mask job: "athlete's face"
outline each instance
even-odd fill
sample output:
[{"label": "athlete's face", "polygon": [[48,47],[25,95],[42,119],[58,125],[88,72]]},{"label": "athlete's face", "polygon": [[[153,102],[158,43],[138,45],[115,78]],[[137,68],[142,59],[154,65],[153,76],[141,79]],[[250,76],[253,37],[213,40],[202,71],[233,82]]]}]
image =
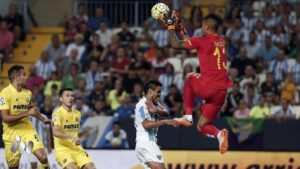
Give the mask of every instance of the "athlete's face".
[{"label": "athlete's face", "polygon": [[152,100],[153,102],[157,102],[160,98],[161,97],[162,87],[161,86],[157,86],[155,90],[151,90],[153,91],[152,94],[153,92],[152,96]]},{"label": "athlete's face", "polygon": [[74,99],[74,96],[73,91],[64,91],[63,95],[59,98],[61,102],[64,106],[71,107],[73,103]]},{"label": "athlete's face", "polygon": [[20,85],[25,85],[28,78],[25,71],[24,70],[23,68],[21,71],[20,69],[20,73],[17,77],[16,75],[16,80],[19,86]]}]

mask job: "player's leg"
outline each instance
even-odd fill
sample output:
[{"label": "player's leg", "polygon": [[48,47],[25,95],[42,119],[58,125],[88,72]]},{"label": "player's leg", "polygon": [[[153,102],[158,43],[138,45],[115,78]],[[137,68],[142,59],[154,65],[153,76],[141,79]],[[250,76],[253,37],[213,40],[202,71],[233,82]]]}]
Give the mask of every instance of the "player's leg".
[{"label": "player's leg", "polygon": [[221,130],[217,129],[215,125],[212,123],[215,119],[223,104],[226,96],[226,91],[222,91],[224,92],[220,92],[213,94],[217,97],[212,98],[212,100],[208,100],[202,107],[202,113],[197,124],[197,128],[201,134],[208,137],[217,138],[219,142],[219,147],[220,151],[222,154],[226,152],[228,148],[228,131],[225,129]]},{"label": "player's leg", "polygon": [[40,149],[36,149],[33,153],[37,158],[40,162],[41,163],[40,168],[43,169],[47,169],[51,168],[49,166],[48,157],[47,159],[47,154],[44,148],[38,148]]},{"label": "player's leg", "polygon": [[165,169],[165,167],[164,163],[158,163],[151,161],[147,162],[146,165],[147,165],[152,169]]},{"label": "player's leg", "polygon": [[75,164],[77,163],[72,162],[70,163],[68,163],[65,168],[66,169],[78,169],[77,165]]},{"label": "player's leg", "polygon": [[[19,168],[19,164],[21,156],[21,155],[18,151],[14,152],[11,151],[11,148],[13,143],[10,141],[3,140],[5,149],[5,155],[7,164],[9,169],[17,169]],[[11,138],[12,140],[15,138]]]},{"label": "player's leg", "polygon": [[200,74],[192,73],[190,73],[185,76],[186,80],[184,84],[184,92],[183,90],[184,101],[185,115],[181,118],[175,118],[176,122],[187,127],[191,126],[192,125],[192,121],[193,105],[195,97],[195,93],[193,89],[193,86],[196,82],[200,76]]},{"label": "player's leg", "polygon": [[82,149],[83,150],[78,150],[74,152],[73,157],[73,158],[77,164],[77,166],[81,169],[81,168],[90,169],[94,169],[96,168],[92,160],[89,156],[87,152],[86,151]]},{"label": "player's leg", "polygon": [[96,169],[95,164],[92,162],[90,162],[86,164],[82,167],[85,169]]}]

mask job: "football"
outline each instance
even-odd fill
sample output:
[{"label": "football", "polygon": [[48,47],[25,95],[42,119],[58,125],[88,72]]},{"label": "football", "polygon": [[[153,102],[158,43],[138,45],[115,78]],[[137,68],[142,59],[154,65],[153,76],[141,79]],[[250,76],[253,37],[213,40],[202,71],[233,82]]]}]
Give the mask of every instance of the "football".
[{"label": "football", "polygon": [[164,17],[164,15],[165,15],[170,12],[170,10],[168,6],[166,4],[162,3],[158,3],[154,5],[151,10],[151,14],[154,19],[163,21]]}]

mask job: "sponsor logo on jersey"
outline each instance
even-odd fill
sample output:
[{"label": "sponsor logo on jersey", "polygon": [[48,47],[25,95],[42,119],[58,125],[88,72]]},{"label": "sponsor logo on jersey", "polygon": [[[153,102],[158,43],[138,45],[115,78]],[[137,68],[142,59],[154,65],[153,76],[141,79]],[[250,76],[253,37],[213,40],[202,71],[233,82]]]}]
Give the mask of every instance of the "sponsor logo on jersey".
[{"label": "sponsor logo on jersey", "polygon": [[13,105],[13,109],[19,109],[17,110],[24,109],[28,109],[28,105]]},{"label": "sponsor logo on jersey", "polygon": [[68,125],[64,125],[64,129],[78,129],[79,128],[79,124],[72,124]]}]

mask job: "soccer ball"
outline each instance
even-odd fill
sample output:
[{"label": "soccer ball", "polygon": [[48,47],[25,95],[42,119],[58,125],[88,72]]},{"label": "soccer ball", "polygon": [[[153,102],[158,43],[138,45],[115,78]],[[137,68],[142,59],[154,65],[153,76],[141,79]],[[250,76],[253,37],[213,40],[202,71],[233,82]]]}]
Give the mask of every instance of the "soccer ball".
[{"label": "soccer ball", "polygon": [[170,12],[170,10],[168,6],[166,4],[162,3],[158,3],[154,5],[151,10],[151,14],[153,18],[157,20],[162,20],[163,22],[164,15],[165,15]]}]

